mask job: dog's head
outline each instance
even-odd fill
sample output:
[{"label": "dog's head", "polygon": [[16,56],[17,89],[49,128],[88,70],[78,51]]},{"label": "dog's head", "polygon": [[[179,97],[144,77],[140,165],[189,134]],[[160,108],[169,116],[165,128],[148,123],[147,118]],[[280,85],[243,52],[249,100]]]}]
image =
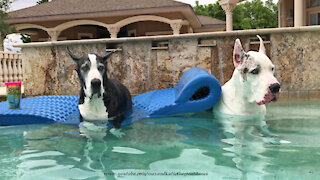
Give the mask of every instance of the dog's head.
[{"label": "dog's head", "polygon": [[102,57],[95,54],[87,54],[81,57],[80,58],[76,56],[70,51],[68,47],[67,46],[67,51],[70,56],[72,59],[77,65],[75,70],[77,71],[80,81],[81,85],[84,90],[85,95],[91,99],[96,94],[98,98],[99,97],[104,93],[104,84],[102,83],[105,83],[107,78],[107,61],[112,52],[109,53]]},{"label": "dog's head", "polygon": [[279,96],[280,84],[274,75],[275,66],[273,65],[271,61],[266,55],[265,49],[262,38],[257,35],[260,41],[260,45],[259,52],[253,51],[245,52],[242,47],[240,40],[238,39],[235,41],[233,57],[233,60],[236,71],[238,71],[240,75],[240,82],[243,89],[238,89],[235,91],[241,91],[248,97],[244,97],[251,103],[255,102],[258,105],[262,105],[269,102],[277,100]]}]

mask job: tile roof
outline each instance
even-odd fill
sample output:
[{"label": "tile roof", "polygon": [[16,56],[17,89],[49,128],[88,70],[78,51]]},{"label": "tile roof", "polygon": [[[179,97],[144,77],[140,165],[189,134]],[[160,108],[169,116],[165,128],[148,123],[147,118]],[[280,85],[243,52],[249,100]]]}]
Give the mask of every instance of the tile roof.
[{"label": "tile roof", "polygon": [[105,12],[125,10],[132,10],[154,8],[174,7],[179,6],[189,6],[191,5],[171,0],[53,0],[53,1],[46,3],[15,11],[10,12],[9,14],[11,18],[10,19],[14,18],[35,17],[47,16],[64,15],[77,14],[88,13]]},{"label": "tile roof", "polygon": [[225,25],[226,23],[225,21],[219,20],[218,19],[207,16],[197,15],[197,16],[200,21],[200,22],[203,26],[218,25]]}]

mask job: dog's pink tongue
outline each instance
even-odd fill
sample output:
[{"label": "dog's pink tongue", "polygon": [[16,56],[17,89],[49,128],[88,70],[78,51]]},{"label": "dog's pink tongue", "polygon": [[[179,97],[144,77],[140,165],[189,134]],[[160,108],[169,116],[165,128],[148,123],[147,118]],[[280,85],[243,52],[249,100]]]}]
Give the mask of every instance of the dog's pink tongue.
[{"label": "dog's pink tongue", "polygon": [[265,104],[265,101],[263,100],[259,102],[256,102],[257,105],[261,105]]},{"label": "dog's pink tongue", "polygon": [[279,93],[273,94],[270,93],[265,95],[263,100],[259,102],[256,102],[257,105],[261,105],[271,102],[271,101],[276,102],[279,98]]},{"label": "dog's pink tongue", "polygon": [[269,94],[265,94],[264,99],[261,101],[255,103],[258,105],[262,105],[272,101],[276,101],[277,100],[279,95],[278,96],[278,92],[277,94],[267,93]]}]

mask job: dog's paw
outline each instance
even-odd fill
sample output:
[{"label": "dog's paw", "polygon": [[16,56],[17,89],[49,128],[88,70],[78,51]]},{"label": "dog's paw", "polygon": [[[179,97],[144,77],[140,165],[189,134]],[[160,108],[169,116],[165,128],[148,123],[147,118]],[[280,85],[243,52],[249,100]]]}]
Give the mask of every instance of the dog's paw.
[{"label": "dog's paw", "polygon": [[270,137],[265,137],[262,139],[265,144],[276,145],[280,145],[281,144],[279,139],[278,138]]},{"label": "dog's paw", "polygon": [[95,131],[99,132],[107,130],[106,129],[106,127],[104,126],[99,126],[89,122],[84,122],[83,125],[83,127],[87,128],[87,130],[91,131]]},{"label": "dog's paw", "polygon": [[265,125],[261,127],[261,133],[263,137],[270,137],[277,138],[278,136],[278,135],[274,133],[269,130],[268,126]]},{"label": "dog's paw", "polygon": [[110,128],[110,133],[117,137],[118,138],[120,138],[124,136],[126,134],[120,131],[122,130],[113,128],[111,130]]},{"label": "dog's paw", "polygon": [[264,137],[263,139],[264,143],[269,144],[276,145],[287,144],[291,144],[291,141],[279,139],[280,138],[270,137]]}]

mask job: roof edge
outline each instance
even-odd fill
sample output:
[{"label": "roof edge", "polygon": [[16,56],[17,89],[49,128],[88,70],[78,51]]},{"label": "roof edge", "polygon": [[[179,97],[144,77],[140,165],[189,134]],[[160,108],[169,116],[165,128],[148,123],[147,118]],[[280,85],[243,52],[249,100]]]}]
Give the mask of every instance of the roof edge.
[{"label": "roof edge", "polygon": [[167,12],[180,11],[191,8],[191,6],[187,4],[183,5],[177,6],[169,6],[153,8],[128,9],[124,10],[119,10],[104,12],[106,11],[94,12],[95,13],[89,12],[82,13],[64,14],[53,15],[43,16],[35,16],[18,18],[10,17],[10,13],[8,18],[5,21],[10,24],[26,23],[42,21],[55,20],[71,19],[86,18],[102,17],[111,16],[124,15],[122,16],[135,14],[156,13]]},{"label": "roof edge", "polygon": [[202,26],[201,22],[198,17],[195,13],[191,5],[190,4],[186,4],[186,7],[189,7],[185,9],[190,12],[189,13],[191,12],[192,15],[194,19],[194,21],[189,23],[193,24],[193,27],[198,28]]}]

